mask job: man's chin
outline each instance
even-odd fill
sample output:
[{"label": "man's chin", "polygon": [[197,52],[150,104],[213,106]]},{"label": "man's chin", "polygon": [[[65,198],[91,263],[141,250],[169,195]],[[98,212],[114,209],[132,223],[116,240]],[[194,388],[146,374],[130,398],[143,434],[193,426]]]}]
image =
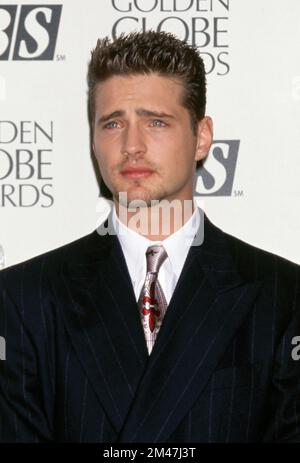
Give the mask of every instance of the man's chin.
[{"label": "man's chin", "polygon": [[126,200],[122,199],[118,201],[120,205],[129,209],[146,208],[153,206],[155,202],[158,202],[152,198],[138,197],[130,197]]},{"label": "man's chin", "polygon": [[122,206],[128,208],[143,208],[150,207],[158,203],[160,200],[155,197],[147,192],[119,192],[115,198],[116,201]]}]

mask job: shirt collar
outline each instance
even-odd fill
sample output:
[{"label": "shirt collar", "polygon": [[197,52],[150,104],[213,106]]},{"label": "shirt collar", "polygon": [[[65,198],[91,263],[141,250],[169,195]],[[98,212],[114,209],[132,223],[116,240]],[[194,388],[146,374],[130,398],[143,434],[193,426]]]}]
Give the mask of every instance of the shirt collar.
[{"label": "shirt collar", "polygon": [[114,203],[112,210],[112,222],[123,251],[129,272],[133,282],[140,277],[141,272],[145,273],[146,262],[143,258],[148,247],[154,244],[162,244],[167,252],[172,268],[178,279],[180,274],[189,249],[199,227],[201,218],[199,210],[194,200],[194,212],[186,223],[178,230],[162,241],[152,241],[128,227],[118,218]]}]

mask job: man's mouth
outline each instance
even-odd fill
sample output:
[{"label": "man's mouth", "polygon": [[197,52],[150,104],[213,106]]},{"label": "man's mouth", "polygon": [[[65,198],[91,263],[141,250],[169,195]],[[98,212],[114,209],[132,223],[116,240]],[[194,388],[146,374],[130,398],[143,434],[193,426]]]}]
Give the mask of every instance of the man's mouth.
[{"label": "man's mouth", "polygon": [[154,172],[154,171],[146,167],[126,167],[121,171],[121,175],[127,178],[133,178],[131,179],[140,178],[145,178],[151,176]]}]

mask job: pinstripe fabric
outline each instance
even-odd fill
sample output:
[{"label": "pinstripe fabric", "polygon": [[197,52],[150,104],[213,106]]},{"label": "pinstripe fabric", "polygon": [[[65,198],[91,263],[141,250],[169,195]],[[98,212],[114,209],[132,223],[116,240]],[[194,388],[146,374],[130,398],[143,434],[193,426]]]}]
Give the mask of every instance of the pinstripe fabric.
[{"label": "pinstripe fabric", "polygon": [[6,360],[0,362],[0,442],[236,442],[300,442],[300,362],[291,358],[293,336],[300,336],[300,301],[299,266],[272,254],[258,249],[222,232],[205,218],[205,238],[202,245],[191,248],[149,358],[129,274],[118,240],[112,236],[101,236],[95,232],[75,242],[0,272],[0,335],[6,338]]}]

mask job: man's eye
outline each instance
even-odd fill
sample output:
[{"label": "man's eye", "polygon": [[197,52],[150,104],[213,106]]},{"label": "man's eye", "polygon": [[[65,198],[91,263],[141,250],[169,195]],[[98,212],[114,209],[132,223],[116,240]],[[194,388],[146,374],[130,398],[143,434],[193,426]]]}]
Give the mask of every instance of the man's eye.
[{"label": "man's eye", "polygon": [[156,127],[165,127],[166,125],[164,121],[157,119],[156,119],[152,121],[152,125]]},{"label": "man's eye", "polygon": [[111,121],[107,123],[104,126],[104,128],[113,129],[118,127],[118,123],[115,121]]}]

